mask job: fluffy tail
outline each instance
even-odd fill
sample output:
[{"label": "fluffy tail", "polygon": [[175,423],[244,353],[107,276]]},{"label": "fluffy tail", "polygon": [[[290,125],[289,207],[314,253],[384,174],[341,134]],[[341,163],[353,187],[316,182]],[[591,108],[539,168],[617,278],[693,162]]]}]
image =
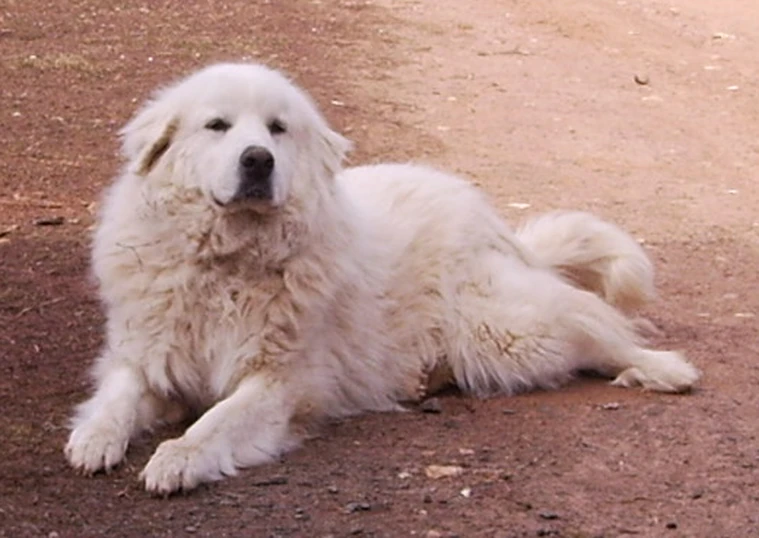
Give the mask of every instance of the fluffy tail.
[{"label": "fluffy tail", "polygon": [[532,252],[539,262],[556,270],[575,285],[596,294],[623,311],[629,312],[638,308],[655,297],[654,272],[652,263],[637,241],[618,227],[588,213],[573,211],[558,211],[545,214],[529,220],[517,230],[517,236]]}]

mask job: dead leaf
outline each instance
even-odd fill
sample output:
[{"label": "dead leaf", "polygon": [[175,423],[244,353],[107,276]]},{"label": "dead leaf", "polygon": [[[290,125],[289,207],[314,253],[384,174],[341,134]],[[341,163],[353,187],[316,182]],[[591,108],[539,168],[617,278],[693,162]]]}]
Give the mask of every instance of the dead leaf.
[{"label": "dead leaf", "polygon": [[437,479],[453,477],[461,475],[463,472],[463,468],[459,466],[449,465],[430,465],[426,467],[425,472],[426,476],[431,479]]}]

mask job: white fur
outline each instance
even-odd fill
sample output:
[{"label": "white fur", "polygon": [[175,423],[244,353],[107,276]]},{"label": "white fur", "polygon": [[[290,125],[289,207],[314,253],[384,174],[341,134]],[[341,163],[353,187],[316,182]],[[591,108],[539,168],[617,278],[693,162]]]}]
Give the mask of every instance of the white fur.
[{"label": "white fur", "polygon": [[[96,394],[77,410],[66,452],[71,465],[88,473],[113,467],[123,459],[129,440],[139,432],[192,413],[202,415],[180,438],[162,443],[141,474],[149,491],[166,494],[235,473],[240,468],[271,460],[297,444],[309,426],[323,419],[373,410],[394,410],[449,381],[478,396],[513,393],[535,387],[554,387],[578,369],[591,368],[616,379],[615,384],[665,391],[686,391],[699,377],[698,371],[675,352],[656,352],[640,347],[633,323],[610,304],[626,308],[652,295],[652,268],[642,249],[621,230],[586,213],[572,213],[541,218],[514,235],[479,191],[460,179],[428,168],[408,165],[385,165],[339,170],[349,143],[329,127],[308,97],[279,73],[257,65],[222,64],[208,68],[157,94],[123,130],[126,167],[107,194],[93,246],[93,265],[108,314],[107,343],[95,367]],[[236,162],[248,145],[264,146],[274,155],[273,198],[268,202],[231,203],[239,180]],[[214,117],[225,117],[232,127],[224,133],[203,128]],[[275,118],[287,126],[284,134],[271,134],[266,125]]]},{"label": "white fur", "polygon": [[545,267],[552,267],[577,285],[593,291],[615,306],[625,311],[633,311],[655,297],[654,274],[652,265],[639,243],[613,225],[584,212],[572,211],[555,211],[534,218],[522,224],[517,231],[517,237],[530,246]]}]

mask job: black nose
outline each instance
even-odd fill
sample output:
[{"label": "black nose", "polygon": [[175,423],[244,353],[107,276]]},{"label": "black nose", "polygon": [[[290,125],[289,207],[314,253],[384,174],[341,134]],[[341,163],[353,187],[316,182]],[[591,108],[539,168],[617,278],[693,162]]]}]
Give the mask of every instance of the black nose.
[{"label": "black nose", "polygon": [[238,199],[253,199],[268,200],[272,198],[272,192],[271,177],[275,162],[274,157],[268,149],[260,146],[248,146],[241,154],[239,160],[241,181],[238,191],[234,197]]}]

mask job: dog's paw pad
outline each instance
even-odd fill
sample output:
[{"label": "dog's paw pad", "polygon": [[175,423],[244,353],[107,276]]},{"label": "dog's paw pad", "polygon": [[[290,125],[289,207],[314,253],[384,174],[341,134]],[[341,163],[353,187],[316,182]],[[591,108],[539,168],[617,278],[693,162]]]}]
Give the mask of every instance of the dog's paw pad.
[{"label": "dog's paw pad", "polygon": [[102,470],[107,471],[121,462],[126,452],[129,437],[124,434],[118,426],[111,424],[100,424],[84,423],[73,430],[65,448],[65,454],[71,466],[89,475]]}]

